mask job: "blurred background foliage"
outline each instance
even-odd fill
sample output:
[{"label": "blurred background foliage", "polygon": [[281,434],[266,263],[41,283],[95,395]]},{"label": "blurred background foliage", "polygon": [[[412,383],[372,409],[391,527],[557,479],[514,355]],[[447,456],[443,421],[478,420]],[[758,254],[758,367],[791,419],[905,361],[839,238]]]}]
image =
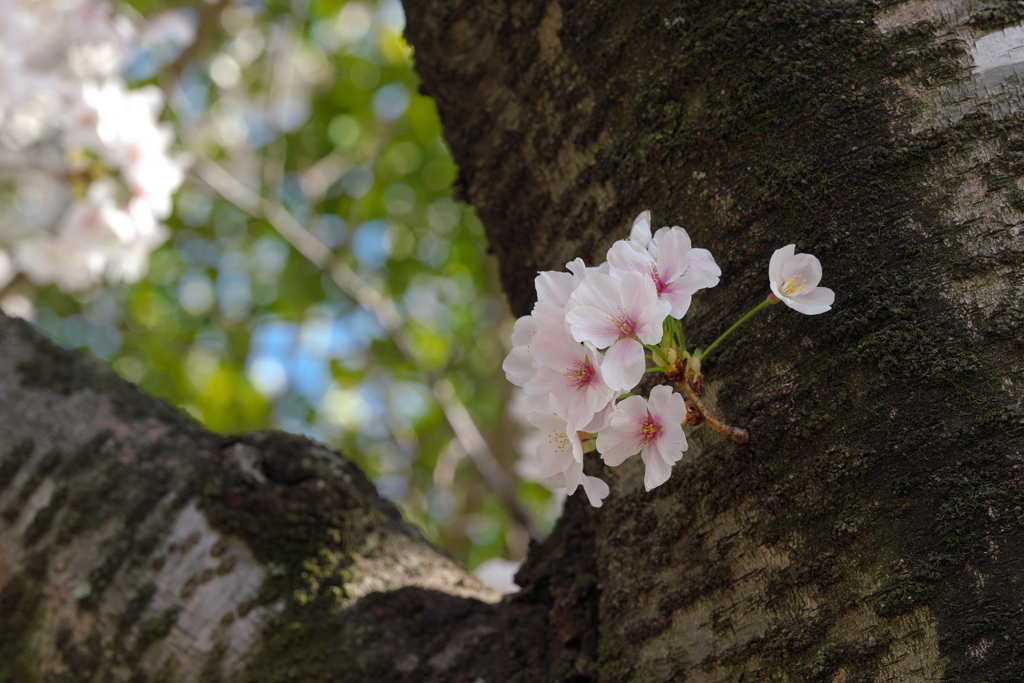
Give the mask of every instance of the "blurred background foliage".
[{"label": "blurred background foliage", "polygon": [[481,225],[471,208],[452,199],[457,170],[445,143],[434,102],[418,93],[411,50],[402,37],[404,15],[398,0],[311,0],[177,4],[135,0],[132,7],[145,17],[167,9],[185,12],[198,28],[198,40],[179,54],[140,53],[131,60],[127,75],[134,84],[154,83],[168,95],[167,119],[193,162],[168,224],[173,236],[153,257],[148,275],[138,284],[99,288],[71,296],[50,287],[31,292],[35,324],[67,347],[86,349],[148,392],[171,401],[219,433],[278,428],[319,439],[352,458],[428,537],[472,568],[492,557],[523,559],[530,534],[544,534],[559,511],[548,490],[516,473],[519,427],[506,408],[512,392],[500,368],[510,327]]}]

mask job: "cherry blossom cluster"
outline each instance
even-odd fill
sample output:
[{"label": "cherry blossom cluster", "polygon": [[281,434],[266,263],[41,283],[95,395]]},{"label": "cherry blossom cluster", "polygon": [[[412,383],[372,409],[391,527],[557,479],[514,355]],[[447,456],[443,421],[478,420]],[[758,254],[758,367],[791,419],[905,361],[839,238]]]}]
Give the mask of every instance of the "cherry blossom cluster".
[{"label": "cherry blossom cluster", "polygon": [[37,284],[55,283],[64,291],[85,289],[103,279],[135,281],[147,270],[149,254],[168,237],[162,222],[170,213],[172,195],[182,183],[186,162],[168,152],[174,136],[169,126],[157,122],[164,105],[161,92],[155,87],[129,89],[120,75],[127,57],[153,34],[100,0],[0,0],[0,176],[7,198],[0,227],[0,287],[20,272]]},{"label": "cherry blossom cluster", "polygon": [[[565,488],[570,495],[581,485],[592,505],[600,506],[610,489],[603,480],[583,473],[583,453],[597,449],[606,465],[616,466],[638,453],[645,467],[644,484],[648,491],[666,482],[688,446],[682,425],[705,423],[740,443],[748,438],[745,431],[722,424],[703,407],[700,362],[730,333],[766,305],[782,302],[806,315],[828,311],[834,299],[833,291],[817,286],[821,278],[820,262],[812,255],[795,253],[795,244],[776,251],[769,266],[770,296],[705,349],[687,350],[680,320],[688,311],[695,292],[718,285],[721,271],[708,250],[692,247],[689,235],[682,227],[663,227],[652,234],[650,211],[637,216],[628,239],[616,242],[608,252],[606,262],[590,268],[579,258],[566,265],[568,272],[542,271],[536,279],[537,301],[531,314],[516,320],[512,336],[513,347],[503,365],[508,380],[523,389],[532,409],[525,418],[541,432],[534,463],[545,483],[554,488]],[[682,395],[666,384],[653,387],[647,398],[629,393],[651,371],[661,371],[682,391]]]}]

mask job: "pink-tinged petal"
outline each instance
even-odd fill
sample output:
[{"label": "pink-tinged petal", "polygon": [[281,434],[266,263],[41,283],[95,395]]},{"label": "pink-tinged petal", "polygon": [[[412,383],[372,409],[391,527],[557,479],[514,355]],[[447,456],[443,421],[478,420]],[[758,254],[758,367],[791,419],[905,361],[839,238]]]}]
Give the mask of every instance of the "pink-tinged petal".
[{"label": "pink-tinged petal", "polygon": [[715,261],[710,251],[700,248],[696,248],[690,250],[689,259],[689,265],[686,275],[694,277],[701,284],[699,288],[708,288],[716,286],[720,282],[721,270]]},{"label": "pink-tinged petal", "polygon": [[554,393],[561,403],[565,403],[569,393],[567,389],[564,374],[557,369],[550,366],[543,366],[538,368],[531,380],[522,386],[531,404],[539,410],[548,410],[549,404],[549,396]]},{"label": "pink-tinged petal", "polygon": [[603,461],[610,466],[618,466],[627,458],[639,452],[640,448],[639,440],[635,431],[619,430],[608,427],[598,432],[597,443],[597,448],[601,455]]},{"label": "pink-tinged petal", "polygon": [[820,262],[816,257],[810,254],[797,254],[784,264],[782,270],[782,282],[780,286],[785,292],[787,288],[786,283],[794,277],[793,285],[797,287],[805,287],[802,291],[806,292],[816,287],[820,283],[822,272]]},{"label": "pink-tinged petal", "polygon": [[792,308],[797,311],[807,315],[814,315],[826,312],[830,310],[835,298],[835,294],[830,288],[818,287],[806,294],[782,300]]},{"label": "pink-tinged petal", "polygon": [[542,483],[552,489],[565,489],[566,487],[565,472],[559,472],[553,475],[544,477],[541,478]]},{"label": "pink-tinged petal", "polygon": [[769,265],[769,276],[770,282],[781,285],[784,280],[782,273],[783,265],[795,255],[795,244],[790,244],[774,252]]},{"label": "pink-tinged petal", "polygon": [[527,416],[527,420],[541,431],[542,436],[537,449],[537,458],[540,469],[541,476],[546,477],[565,470],[575,459],[575,448],[568,437],[566,421],[555,414],[538,411],[531,411]]},{"label": "pink-tinged petal", "polygon": [[670,387],[665,385],[658,385],[651,390],[648,405],[649,412],[664,424],[680,424],[685,420],[687,411],[684,398]]},{"label": "pink-tinged petal", "polygon": [[671,303],[666,300],[656,299],[641,311],[636,321],[635,335],[643,342],[649,344],[656,344],[661,341],[663,334],[663,322],[672,309]]},{"label": "pink-tinged petal", "polygon": [[[577,429],[587,424],[592,420],[595,410],[591,408],[586,389],[575,389],[571,394],[566,404],[566,416],[573,425],[578,425]],[[611,394],[610,388],[607,393]]]},{"label": "pink-tinged petal", "polygon": [[773,280],[770,283],[770,287],[773,294],[778,298],[785,302],[789,305],[788,299],[781,291],[778,284]]},{"label": "pink-tinged petal", "polygon": [[651,212],[648,209],[637,216],[631,229],[630,237],[630,241],[635,243],[641,247],[646,248],[652,239],[651,230]]},{"label": "pink-tinged petal", "polygon": [[640,423],[648,417],[648,412],[647,401],[643,398],[639,396],[631,396],[624,399],[618,403],[611,419],[610,424],[613,429],[630,429],[634,434],[638,434]]},{"label": "pink-tinged petal", "polygon": [[553,271],[542,271],[535,279],[535,284],[538,297],[536,302],[564,306],[579,284],[579,280],[570,273]]},{"label": "pink-tinged petal", "polygon": [[649,278],[654,261],[646,251],[638,247],[632,242],[620,240],[614,244],[607,254],[607,261],[610,266],[610,271],[612,275],[619,277],[631,272],[639,273]]},{"label": "pink-tinged petal", "polygon": [[580,430],[588,433],[595,434],[606,428],[609,424],[610,420],[615,408],[614,400],[612,400],[594,415],[593,420]]},{"label": "pink-tinged petal", "polygon": [[578,257],[572,261],[571,261],[566,264],[566,269],[571,272],[576,279],[581,282],[585,277],[588,270],[582,258]]},{"label": "pink-tinged petal", "polygon": [[660,279],[664,282],[670,282],[681,276],[687,269],[690,263],[689,254],[691,250],[691,240],[683,228],[676,226],[663,233],[659,231],[660,240],[658,240],[657,267]]},{"label": "pink-tinged petal", "polygon": [[671,465],[667,463],[655,449],[649,445],[641,453],[642,459],[646,466],[645,470],[644,481],[645,488],[648,492],[664,483],[670,478],[672,469]]},{"label": "pink-tinged petal", "polygon": [[610,489],[607,483],[596,477],[584,476],[581,483],[589,501],[593,507],[601,507],[603,500],[609,496]]},{"label": "pink-tinged petal", "polygon": [[578,305],[571,309],[566,316],[573,338],[580,342],[590,341],[598,348],[604,348],[610,346],[619,338],[620,330],[609,318],[608,314],[596,308],[590,306]]},{"label": "pink-tinged petal", "polygon": [[526,393],[526,386],[529,386],[529,383],[523,387],[523,392],[526,398],[528,404],[531,409],[543,412],[550,412],[548,397],[550,393],[546,394],[538,392],[532,393]]},{"label": "pink-tinged petal", "polygon": [[547,411],[532,411],[527,414],[527,420],[544,431],[546,436],[552,437],[547,440],[550,446],[562,450],[567,449],[571,451],[572,459],[582,463],[582,444],[578,432],[578,427],[568,419],[564,406],[555,394],[550,394]]},{"label": "pink-tinged petal", "polygon": [[[659,434],[656,443],[657,449],[663,459],[669,464],[673,464],[679,461],[682,457],[683,452],[687,449],[688,445],[681,425],[677,423],[667,423],[662,427],[662,431]],[[652,440],[651,445],[656,445]]]},{"label": "pink-tinged petal", "polygon": [[561,329],[568,332],[568,328],[565,320],[566,316],[566,308],[562,306],[551,304],[543,304],[539,303],[535,305],[531,315],[536,320],[537,332],[540,334],[544,334],[546,330],[555,329]]},{"label": "pink-tinged petal", "polygon": [[574,339],[563,325],[555,327],[545,327],[535,336],[533,345],[534,353],[539,366],[549,365],[556,368],[564,368],[578,361],[586,360],[586,350],[582,344]]},{"label": "pink-tinged petal", "polygon": [[[602,376],[598,376],[586,387],[578,391],[581,397],[578,417],[573,424],[588,426],[595,416],[613,404],[615,393],[604,381]],[[589,429],[582,427],[582,431],[596,432],[600,427]],[[574,415],[570,415],[570,419],[574,419]]]},{"label": "pink-tinged petal", "polygon": [[623,309],[633,320],[637,320],[645,310],[655,304],[658,299],[657,290],[653,280],[650,276],[634,272],[629,272],[622,275],[619,290]]},{"label": "pink-tinged petal", "polygon": [[582,461],[578,463],[574,463],[564,471],[565,486],[568,495],[572,495],[578,487],[580,482],[583,477],[583,468]]},{"label": "pink-tinged petal", "polygon": [[531,315],[527,315],[519,318],[515,321],[511,338],[514,346],[524,346],[530,344],[534,335],[537,331],[538,327],[538,320]]},{"label": "pink-tinged petal", "polygon": [[570,299],[578,305],[591,307],[610,312],[614,311],[621,305],[622,297],[620,293],[622,286],[619,279],[610,275],[601,273],[589,273]]},{"label": "pink-tinged petal", "polygon": [[523,387],[532,379],[536,372],[536,370],[533,365],[533,355],[527,347],[518,346],[513,348],[502,364],[503,369],[509,382],[517,386]]},{"label": "pink-tinged petal", "polygon": [[687,290],[680,286],[681,279],[668,286],[661,294],[661,299],[670,305],[669,314],[674,318],[679,319],[683,318],[687,312],[692,302],[692,292]]},{"label": "pink-tinged petal", "polygon": [[617,341],[608,348],[602,368],[604,379],[607,385],[616,391],[628,391],[638,384],[643,377],[646,364],[646,359],[642,345],[634,339],[625,338]]}]

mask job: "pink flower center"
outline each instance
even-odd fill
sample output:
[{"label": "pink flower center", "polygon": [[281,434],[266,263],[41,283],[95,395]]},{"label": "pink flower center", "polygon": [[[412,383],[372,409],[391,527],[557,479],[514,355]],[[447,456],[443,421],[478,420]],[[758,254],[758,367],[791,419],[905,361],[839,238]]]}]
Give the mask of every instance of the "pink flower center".
[{"label": "pink flower center", "polygon": [[662,428],[660,424],[648,413],[648,416],[641,422],[639,431],[640,445],[645,446],[658,437]]},{"label": "pink flower center", "polygon": [[612,318],[612,322],[618,329],[620,333],[620,337],[631,337],[635,336],[636,326],[636,321],[631,318],[625,311],[620,308],[618,311],[618,316]]},{"label": "pink flower center", "polygon": [[659,296],[665,292],[669,285],[660,277],[656,264],[652,263],[649,267],[649,273],[655,283],[657,292]]},{"label": "pink flower center", "polygon": [[565,377],[569,386],[579,388],[588,386],[592,381],[596,374],[596,370],[593,366],[588,358],[583,360],[575,362],[568,370],[565,374]]}]

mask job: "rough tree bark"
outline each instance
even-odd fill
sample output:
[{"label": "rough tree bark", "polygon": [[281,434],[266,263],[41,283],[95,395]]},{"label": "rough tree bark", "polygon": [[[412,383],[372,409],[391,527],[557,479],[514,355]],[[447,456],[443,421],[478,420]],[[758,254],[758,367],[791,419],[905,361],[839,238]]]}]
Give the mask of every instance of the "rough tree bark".
[{"label": "rough tree bark", "polygon": [[1024,562],[1022,218],[1024,214],[1024,6],[980,0],[845,1],[653,0],[643,3],[424,0],[407,4],[408,31],[426,91],[437,99],[467,199],[479,208],[515,312],[529,311],[535,270],[557,268],[577,255],[595,263],[641,209],[652,208],[657,223],[682,224],[723,266],[723,284],[697,298],[686,323],[690,341],[702,345],[767,294],[766,264],[773,250],[790,242],[822,259],[836,310],[812,319],[778,307],[751,323],[706,367],[708,404],[752,434],[741,447],[696,427],[688,456],[665,486],[645,494],[639,467],[594,468],[612,484],[612,495],[598,511],[573,498],[550,540],[532,549],[515,598],[501,602],[418,538],[345,460],[301,439],[274,434],[228,439],[211,435],[83,360],[54,349],[12,322],[0,329],[0,680],[205,680],[868,681],[996,681],[1024,677],[1024,624],[1020,584]]}]

